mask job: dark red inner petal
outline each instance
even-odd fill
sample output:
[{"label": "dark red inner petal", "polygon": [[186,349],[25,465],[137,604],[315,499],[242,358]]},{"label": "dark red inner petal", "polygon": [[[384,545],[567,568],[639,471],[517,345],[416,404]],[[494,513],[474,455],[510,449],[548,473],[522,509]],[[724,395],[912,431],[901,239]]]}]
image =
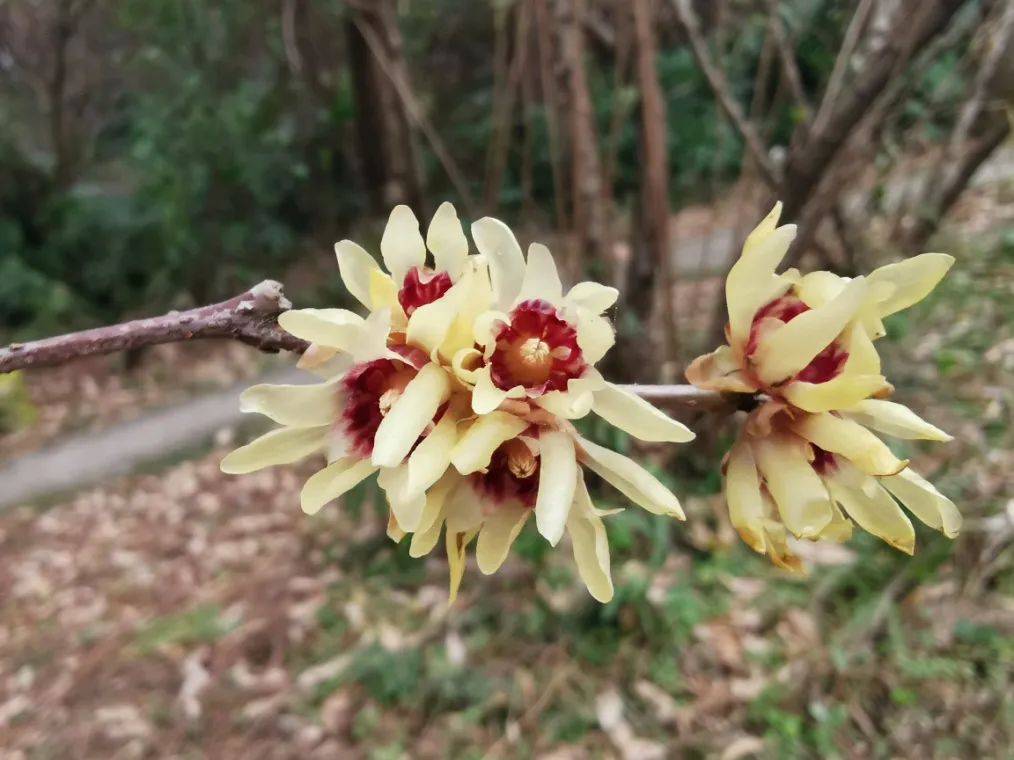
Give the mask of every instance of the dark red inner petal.
[{"label": "dark red inner petal", "polygon": [[447,272],[434,272],[426,268],[412,267],[406,275],[402,286],[398,294],[398,300],[405,312],[409,316],[419,307],[434,302],[447,292],[452,287],[452,280]]},{"label": "dark red inner petal", "polygon": [[351,450],[364,457],[371,456],[377,430],[383,418],[379,401],[384,393],[393,388],[400,388],[405,379],[414,372],[405,365],[386,359],[379,359],[358,365],[352,368],[342,381],[345,397],[345,403],[340,422],[351,442]]},{"label": "dark red inner petal", "polygon": [[811,463],[812,467],[821,475],[826,475],[834,472],[837,468],[837,463],[834,454],[823,449],[811,443],[811,445],[814,455],[814,459]]},{"label": "dark red inner petal", "polygon": [[540,457],[534,456],[534,467],[522,477],[516,474],[517,467],[511,468],[511,447],[525,447],[524,443],[516,438],[498,447],[492,457],[486,473],[477,473],[471,476],[471,481],[476,491],[485,499],[493,502],[497,505],[510,501],[517,501],[527,508],[533,508],[536,501],[541,466]]},{"label": "dark red inner petal", "polygon": [[541,392],[566,389],[569,379],[581,376],[587,366],[577,341],[577,332],[573,325],[561,318],[557,309],[551,304],[539,298],[522,302],[511,312],[511,324],[502,326],[496,337],[496,346],[490,361],[492,382],[505,391],[518,385]]},{"label": "dark red inner petal", "polygon": [[[754,318],[746,348],[746,356],[753,356],[760,341],[760,325],[765,318],[774,318],[786,323],[810,309],[803,301],[793,295],[786,295],[774,300],[759,310]],[[842,372],[849,355],[837,339],[824,349],[803,369],[792,379],[813,383],[821,383],[832,379]]]}]

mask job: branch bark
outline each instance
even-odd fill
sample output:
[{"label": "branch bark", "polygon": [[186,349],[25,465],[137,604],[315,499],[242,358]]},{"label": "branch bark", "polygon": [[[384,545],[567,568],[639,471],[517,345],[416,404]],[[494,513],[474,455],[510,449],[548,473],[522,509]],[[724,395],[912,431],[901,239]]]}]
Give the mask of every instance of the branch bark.
[{"label": "branch bark", "polygon": [[754,125],[748,120],[739,104],[733,96],[730,85],[724,71],[712,60],[690,0],[672,0],[677,14],[690,42],[693,55],[722,109],[734,127],[740,134],[766,182],[773,187],[778,186],[780,181],[779,172],[770,157]]},{"label": "branch bark", "polygon": [[59,365],[77,358],[129,350],[151,345],[210,338],[237,340],[267,352],[286,350],[302,352],[308,344],[283,331],[276,323],[277,316],[292,306],[284,296],[281,284],[271,280],[265,280],[247,291],[226,301],[185,311],[72,333],[22,344],[13,344],[0,350],[0,374],[22,369]]},{"label": "branch bark", "polygon": [[893,75],[916,53],[946,27],[951,18],[966,0],[928,0],[910,8],[913,17],[895,29],[884,48],[870,58],[852,85],[841,93],[836,103],[826,106],[823,102],[817,113],[827,110],[826,120],[816,119],[807,134],[803,145],[790,151],[786,168],[782,196],[785,218],[795,218],[807,201],[825,170],[837,155],[854,129],[882,93]]},{"label": "branch bark", "polygon": [[[284,350],[302,354],[310,344],[285,332],[277,324],[277,316],[291,307],[280,282],[265,280],[241,294],[222,302],[179,312],[81,331],[25,343],[15,343],[0,349],[0,374],[26,369],[49,367],[64,364],[79,358],[107,354],[154,345],[203,339],[219,339],[236,340],[266,352],[275,353]],[[755,400],[743,394],[733,396],[686,385],[628,385],[622,387],[659,406],[732,411],[749,408]]]}]

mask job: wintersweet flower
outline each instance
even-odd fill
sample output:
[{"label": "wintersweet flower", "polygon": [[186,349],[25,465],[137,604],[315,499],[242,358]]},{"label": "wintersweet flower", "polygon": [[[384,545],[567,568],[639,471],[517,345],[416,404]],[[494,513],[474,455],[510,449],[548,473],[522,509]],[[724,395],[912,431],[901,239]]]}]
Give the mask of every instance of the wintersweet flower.
[{"label": "wintersweet flower", "polygon": [[[425,491],[441,477],[449,462],[445,452],[455,442],[459,412],[468,410],[468,402],[452,396],[464,390],[443,365],[431,360],[452,325],[438,302],[486,277],[479,259],[468,256],[468,244],[452,205],[446,203],[437,208],[424,244],[415,215],[405,205],[393,209],[381,241],[381,254],[391,274],[384,272],[370,255],[348,239],[335,245],[340,272],[349,292],[371,311],[365,318],[345,309],[302,309],[283,312],[277,321],[284,330],[311,343],[298,365],[324,378],[324,382],[310,385],[258,385],[241,395],[241,409],[266,415],[283,426],[230,453],[220,464],[224,472],[243,473],[273,465],[291,463],[315,453],[325,453],[329,464],[306,481],[301,493],[301,508],[311,515],[376,472],[391,507],[391,535],[414,530],[425,503]],[[435,268],[426,267],[426,247],[434,257]]]},{"label": "wintersweet flower", "polygon": [[685,442],[693,439],[693,432],[638,397],[604,380],[594,367],[615,341],[612,327],[602,313],[616,301],[617,290],[591,282],[579,283],[565,294],[550,250],[540,244],[530,245],[527,261],[508,226],[488,217],[472,225],[473,238],[489,272],[489,289],[473,286],[471,294],[459,296],[474,323],[463,342],[439,348],[433,358],[450,359],[455,378],[470,390],[470,415],[459,420],[458,439],[448,453],[452,467],[430,491],[409,550],[413,556],[424,556],[436,546],[443,529],[451,574],[451,595],[455,595],[463,572],[466,549],[473,539],[478,567],[486,575],[499,568],[526,522],[534,515],[537,530],[554,546],[568,533],[580,575],[594,598],[607,602],[612,596],[608,546],[602,518],[613,512],[595,509],[586,488],[582,467],[593,471],[634,503],[652,513],[685,519],[678,500],[661,482],[633,460],[580,437],[571,422],[592,412],[636,437],[653,442]]},{"label": "wintersweet flower", "polygon": [[796,233],[795,225],[777,226],[782,204],[778,204],[747,238],[741,256],[730,270],[725,287],[729,322],[726,329],[727,344],[695,360],[686,371],[688,380],[699,387],[722,391],[765,394],[812,413],[845,408],[870,397],[888,395],[893,389],[882,374],[880,358],[872,342],[885,334],[882,319],[923,299],[936,285],[955,261],[949,254],[928,253],[874,270],[869,276],[847,279],[822,270],[801,276],[797,270],[775,273]]},{"label": "wintersweet flower", "polygon": [[908,553],[914,550],[914,530],[895,498],[926,524],[953,538],[960,526],[960,516],[953,504],[894,455],[871,430],[906,439],[949,440],[949,436],[902,405],[883,399],[894,390],[881,373],[880,359],[873,342],[886,334],[882,319],[921,300],[933,289],[954,261],[948,254],[929,253],[879,268],[867,276],[850,279],[822,271],[801,275],[795,270],[775,273],[795,234],[794,225],[778,226],[779,203],[748,237],[741,256],[731,270],[726,285],[728,344],[692,362],[686,377],[700,388],[761,395],[762,405],[753,411],[726,461],[724,486],[731,520],[747,544],[786,568],[799,566],[788,547],[787,535],[813,540],[846,540],[854,523]]},{"label": "wintersweet flower", "polygon": [[[475,538],[477,565],[486,574],[502,565],[515,538],[533,514],[537,530],[554,546],[568,533],[579,573],[594,597],[605,602],[612,596],[608,546],[602,518],[612,513],[594,508],[585,485],[582,468],[590,469],[648,512],[685,519],[678,500],[661,482],[634,461],[580,437],[571,421],[593,412],[636,437],[655,442],[689,442],[694,433],[638,397],[605,381],[594,367],[614,342],[613,329],[602,313],[616,301],[617,291],[592,282],[579,283],[565,295],[552,256],[544,246],[532,244],[526,261],[512,233],[502,222],[486,217],[471,226],[479,254],[469,256],[467,240],[452,206],[440,206],[423,241],[417,220],[405,206],[394,209],[380,244],[386,273],[366,251],[348,240],[336,245],[339,268],[348,290],[370,311],[365,318],[344,309],[300,309],[280,314],[279,326],[311,344],[299,365],[323,378],[315,385],[259,385],[241,396],[242,409],[263,414],[283,426],[230,453],[222,462],[223,472],[242,473],[324,452],[328,464],[307,480],[300,495],[304,512],[313,513],[375,473],[391,509],[387,534],[397,541],[412,533],[410,553],[418,557],[432,550],[444,531],[454,598],[462,576],[467,545]],[[427,248],[435,266],[426,266]]]},{"label": "wintersweet flower", "polygon": [[910,555],[915,549],[915,530],[899,503],[928,526],[953,539],[961,527],[961,516],[954,504],[894,454],[869,428],[901,438],[947,441],[951,436],[922,420],[904,406],[887,400],[868,399],[843,412],[808,413],[778,401],[769,401],[752,412],[740,436],[728,454],[724,467],[724,490],[732,524],[750,548],[767,555],[779,566],[797,570],[799,562],[788,547],[787,532],[801,539],[843,541],[851,536],[853,523]]},{"label": "wintersweet flower", "polygon": [[[480,572],[491,574],[506,560],[510,547],[528,520],[534,515],[537,530],[555,547],[565,532],[569,535],[579,573],[593,597],[604,603],[613,597],[608,546],[602,518],[620,510],[599,510],[593,505],[586,487],[582,468],[590,469],[631,501],[651,513],[686,519],[678,499],[655,476],[629,458],[581,437],[568,421],[554,416],[529,401],[506,402],[505,407],[467,420],[450,456],[453,466],[430,493],[410,547],[411,556],[422,556],[434,549],[443,528],[451,571],[451,594],[455,594],[463,572],[466,547],[477,538],[475,553]],[[687,440],[693,435],[681,425],[638,399],[640,403],[630,408],[628,427],[641,429],[647,437]]]}]

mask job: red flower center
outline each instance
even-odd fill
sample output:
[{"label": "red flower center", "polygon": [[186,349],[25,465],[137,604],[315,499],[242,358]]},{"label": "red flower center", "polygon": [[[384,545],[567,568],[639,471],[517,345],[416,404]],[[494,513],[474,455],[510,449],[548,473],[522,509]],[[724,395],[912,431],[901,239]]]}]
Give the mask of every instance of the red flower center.
[{"label": "red flower center", "polygon": [[474,474],[471,479],[474,488],[483,498],[498,504],[516,500],[526,507],[534,508],[539,484],[540,464],[540,457],[534,454],[522,440],[515,438],[504,443],[495,451],[486,472]]},{"label": "red flower center", "polygon": [[401,363],[386,359],[379,359],[358,365],[352,368],[342,381],[345,398],[344,407],[340,423],[351,442],[351,450],[363,457],[371,456],[377,430],[384,416],[415,374],[415,370]]},{"label": "red flower center", "polygon": [[[832,379],[842,372],[849,355],[837,338],[812,359],[809,364],[791,379],[813,383],[821,383]],[[748,358],[754,354],[759,344],[762,321],[766,318],[772,318],[786,323],[810,309],[803,301],[793,295],[786,295],[771,302],[759,310],[754,318],[746,348]]]},{"label": "red flower center", "polygon": [[398,294],[398,300],[408,317],[419,307],[434,302],[447,292],[452,287],[452,280],[447,272],[435,272],[426,268],[412,267],[406,275],[401,289]]},{"label": "red flower center", "polygon": [[518,304],[511,314],[511,323],[502,326],[495,338],[496,344],[490,360],[492,382],[503,391],[519,385],[541,394],[555,390],[566,390],[569,379],[582,376],[586,366],[577,339],[576,328],[560,317],[555,307],[543,300],[533,299]]}]

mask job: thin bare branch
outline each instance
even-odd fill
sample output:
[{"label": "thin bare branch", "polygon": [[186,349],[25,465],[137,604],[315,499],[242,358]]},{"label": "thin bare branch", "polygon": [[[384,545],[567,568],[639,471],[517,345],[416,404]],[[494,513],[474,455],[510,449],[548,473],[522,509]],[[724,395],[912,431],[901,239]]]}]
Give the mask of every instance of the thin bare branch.
[{"label": "thin bare branch", "polygon": [[1002,62],[1012,48],[1011,41],[1014,30],[1014,3],[1004,3],[999,20],[986,19],[983,24],[992,38],[977,74],[972,93],[965,102],[949,140],[948,149],[948,156],[952,158],[960,151],[968,139],[974,125],[986,104],[991,84]]},{"label": "thin bare branch", "polygon": [[743,139],[749,152],[759,168],[764,179],[771,187],[776,187],[780,182],[779,172],[769,155],[755,127],[748,119],[732,93],[730,85],[725,73],[712,59],[701,31],[699,22],[693,9],[691,0],[672,0],[673,6],[688,37],[693,55],[726,116]]},{"label": "thin bare branch", "polygon": [[[26,369],[56,366],[84,357],[107,354],[161,344],[204,339],[223,339],[240,341],[265,352],[276,353],[283,350],[301,353],[309,346],[306,342],[285,332],[277,324],[277,316],[292,307],[279,282],[267,280],[226,301],[179,312],[81,331],[25,343],[16,343],[0,349],[0,374]],[[734,410],[748,407],[753,399],[743,394],[733,397],[687,385],[630,385],[622,387],[659,406],[675,406],[703,410]]]},{"label": "thin bare branch", "polygon": [[796,57],[793,43],[789,38],[778,11],[777,0],[769,0],[769,24],[770,32],[780,59],[783,72],[789,85],[795,104],[803,113],[807,123],[811,122],[813,115],[812,107],[806,94]]},{"label": "thin bare branch", "polygon": [[226,301],[185,311],[72,333],[22,344],[13,344],[0,350],[0,374],[20,369],[59,365],[77,358],[111,353],[160,344],[210,338],[237,340],[267,352],[277,352],[281,350],[304,351],[307,344],[280,329],[276,321],[278,315],[292,306],[284,296],[281,284],[271,280],[266,280],[247,291]]},{"label": "thin bare branch", "polygon": [[820,105],[812,121],[813,128],[825,128],[830,112],[839,96],[849,64],[855,51],[872,9],[875,0],[860,0],[859,4],[848,25],[840,47]]},{"label": "thin bare branch", "polygon": [[425,114],[403,74],[393,66],[374,30],[354,16],[354,23],[376,59],[381,69],[391,82],[406,111],[426,138],[470,216],[474,216],[475,203],[466,179],[431,122]]},{"label": "thin bare branch", "polygon": [[894,28],[883,49],[871,55],[851,86],[828,107],[829,114],[824,122],[813,124],[800,147],[791,151],[787,162],[783,192],[784,214],[788,219],[796,216],[810,197],[824,172],[839,153],[858,124],[878,101],[893,78],[917,53],[946,28],[952,17],[967,0],[927,0],[915,9],[905,23]]}]

